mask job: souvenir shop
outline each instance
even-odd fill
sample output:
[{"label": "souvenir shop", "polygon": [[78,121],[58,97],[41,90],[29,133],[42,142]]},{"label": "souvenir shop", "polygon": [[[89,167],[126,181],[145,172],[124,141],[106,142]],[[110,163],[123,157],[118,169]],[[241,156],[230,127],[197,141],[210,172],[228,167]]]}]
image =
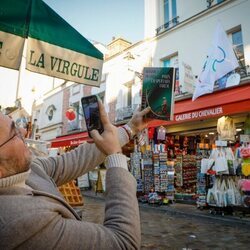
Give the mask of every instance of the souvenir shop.
[{"label": "souvenir shop", "polygon": [[149,124],[149,126],[135,141],[134,152],[131,153],[131,171],[137,181],[137,186],[138,196],[147,195],[153,192],[158,194],[159,197],[167,198],[170,201],[194,204],[201,208],[208,207],[214,212],[224,212],[232,209],[232,207],[246,208],[249,210],[250,204],[250,113],[249,86],[238,87],[238,95],[229,90],[213,94],[213,103],[208,95],[195,102],[185,100],[175,103],[175,110],[174,121],[166,122],[156,120]]}]

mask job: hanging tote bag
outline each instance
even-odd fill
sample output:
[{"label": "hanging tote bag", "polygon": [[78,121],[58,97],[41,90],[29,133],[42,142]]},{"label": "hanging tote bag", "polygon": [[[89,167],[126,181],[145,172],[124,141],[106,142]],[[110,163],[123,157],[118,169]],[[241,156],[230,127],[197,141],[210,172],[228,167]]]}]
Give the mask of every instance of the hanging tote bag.
[{"label": "hanging tote bag", "polygon": [[232,180],[233,188],[234,188],[235,200],[235,205],[239,206],[242,205],[242,196],[240,191],[234,180]]},{"label": "hanging tote bag", "polygon": [[218,196],[217,202],[217,206],[219,207],[223,207],[227,206],[226,193],[226,189],[227,189],[226,187],[225,180],[218,179],[217,192],[217,198]]},{"label": "hanging tote bag", "polygon": [[220,150],[219,152],[218,150],[218,154],[215,160],[214,169],[218,174],[228,174],[228,169],[227,160],[224,153]]},{"label": "hanging tote bag", "polygon": [[214,159],[210,159],[204,158],[201,160],[201,173],[206,174],[208,170],[212,167],[214,163]]},{"label": "hanging tote bag", "polygon": [[211,206],[216,206],[218,202],[217,191],[217,178],[214,182],[213,186],[211,187],[213,188],[208,189],[207,198],[207,203]]},{"label": "hanging tote bag", "polygon": [[235,195],[234,184],[232,182],[233,180],[232,179],[228,179],[227,182],[225,193],[225,197],[227,205],[231,206],[236,205],[236,200]]}]

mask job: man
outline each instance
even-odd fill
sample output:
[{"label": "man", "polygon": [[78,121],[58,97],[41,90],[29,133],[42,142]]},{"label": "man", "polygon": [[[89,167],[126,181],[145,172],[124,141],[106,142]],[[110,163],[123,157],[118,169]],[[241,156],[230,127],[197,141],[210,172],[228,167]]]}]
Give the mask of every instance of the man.
[{"label": "man", "polygon": [[[141,131],[146,125],[142,117],[151,110],[149,108],[134,114],[131,120],[122,128],[118,129],[110,123],[103,105],[99,102],[101,120],[105,129],[101,135],[94,129],[91,134],[95,143],[91,144],[86,143],[81,145],[76,149],[56,157],[38,158],[32,159],[31,154],[23,140],[24,131],[15,127],[15,123],[8,117],[0,113],[0,249],[110,249],[140,249],[140,226],[138,205],[136,197],[136,181],[127,169],[126,156],[122,154],[121,147],[127,143],[135,133]],[[66,183],[89,171],[104,161],[107,167],[106,186],[106,201],[104,223],[100,225],[81,221],[77,214],[64,200],[56,187]]]}]

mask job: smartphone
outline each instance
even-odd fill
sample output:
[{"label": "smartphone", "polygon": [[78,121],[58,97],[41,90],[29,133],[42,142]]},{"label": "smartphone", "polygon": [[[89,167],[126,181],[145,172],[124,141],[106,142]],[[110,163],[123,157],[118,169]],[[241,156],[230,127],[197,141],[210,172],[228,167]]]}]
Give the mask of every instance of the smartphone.
[{"label": "smartphone", "polygon": [[85,118],[86,124],[87,129],[90,137],[91,137],[90,131],[91,131],[94,129],[99,130],[97,131],[101,134],[104,130],[103,126],[101,122],[99,108],[98,97],[95,95],[90,95],[92,96],[88,96],[81,98],[82,107]]}]

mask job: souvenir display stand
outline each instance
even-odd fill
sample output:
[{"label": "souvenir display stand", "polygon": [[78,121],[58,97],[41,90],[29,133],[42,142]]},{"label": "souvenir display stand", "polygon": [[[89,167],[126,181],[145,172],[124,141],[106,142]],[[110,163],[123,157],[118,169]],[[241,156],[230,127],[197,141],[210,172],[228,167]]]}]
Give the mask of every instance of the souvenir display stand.
[{"label": "souvenir display stand", "polygon": [[[234,214],[239,213],[245,215],[250,213],[250,188],[248,176],[250,176],[250,172],[244,171],[244,162],[248,164],[248,156],[250,160],[250,148],[249,146],[243,147],[242,146],[236,150],[236,158],[230,147],[227,147],[227,141],[217,141],[217,147],[211,151],[210,159],[210,166],[208,163],[208,168],[206,173],[210,178],[209,182],[209,187],[207,191],[206,200],[212,214],[219,214],[223,215],[226,213]],[[213,181],[211,181],[211,176],[214,176]],[[243,154],[249,150],[249,153]],[[250,169],[250,163],[249,165],[249,171]]]},{"label": "souvenir display stand", "polygon": [[143,177],[144,189],[144,193],[149,193],[154,187],[154,182],[153,165],[152,152],[150,151],[146,151],[146,152],[142,154],[142,169]]},{"label": "souvenir display stand", "polygon": [[197,174],[196,159],[195,155],[180,155],[180,154],[176,156],[175,166],[176,176],[176,181],[175,198],[179,200],[188,200],[195,203],[196,192]]},{"label": "souvenir display stand", "polygon": [[134,177],[135,177],[137,184],[137,192],[140,194],[142,194],[144,189],[143,186],[142,176],[141,169],[141,152],[135,152],[130,154],[130,158],[131,172]]},{"label": "souvenir display stand", "polygon": [[[135,178],[137,182],[137,194],[140,201],[144,201],[151,196],[160,200],[167,199],[168,202],[173,202],[175,189],[174,188],[174,161],[168,161],[167,154],[166,152],[161,152],[145,151],[143,152],[135,152],[130,154],[131,164],[131,172]],[[142,196],[147,198],[142,198]]]},{"label": "souvenir display stand", "polygon": [[175,174],[174,165],[174,161],[167,161],[167,188],[165,194],[165,195],[168,200],[173,202],[174,200],[175,189],[174,184]]},{"label": "souvenir display stand", "polygon": [[210,150],[206,148],[203,147],[203,145],[199,145],[199,146],[196,153],[196,157],[197,177],[197,182],[196,186],[197,200],[196,199],[197,208],[201,208],[202,209],[207,206],[206,198],[206,194],[208,189],[208,185],[211,183],[213,183],[212,178],[210,181],[210,176],[205,173],[201,170],[201,165],[204,165],[204,162],[205,160],[206,162],[210,155]]}]

